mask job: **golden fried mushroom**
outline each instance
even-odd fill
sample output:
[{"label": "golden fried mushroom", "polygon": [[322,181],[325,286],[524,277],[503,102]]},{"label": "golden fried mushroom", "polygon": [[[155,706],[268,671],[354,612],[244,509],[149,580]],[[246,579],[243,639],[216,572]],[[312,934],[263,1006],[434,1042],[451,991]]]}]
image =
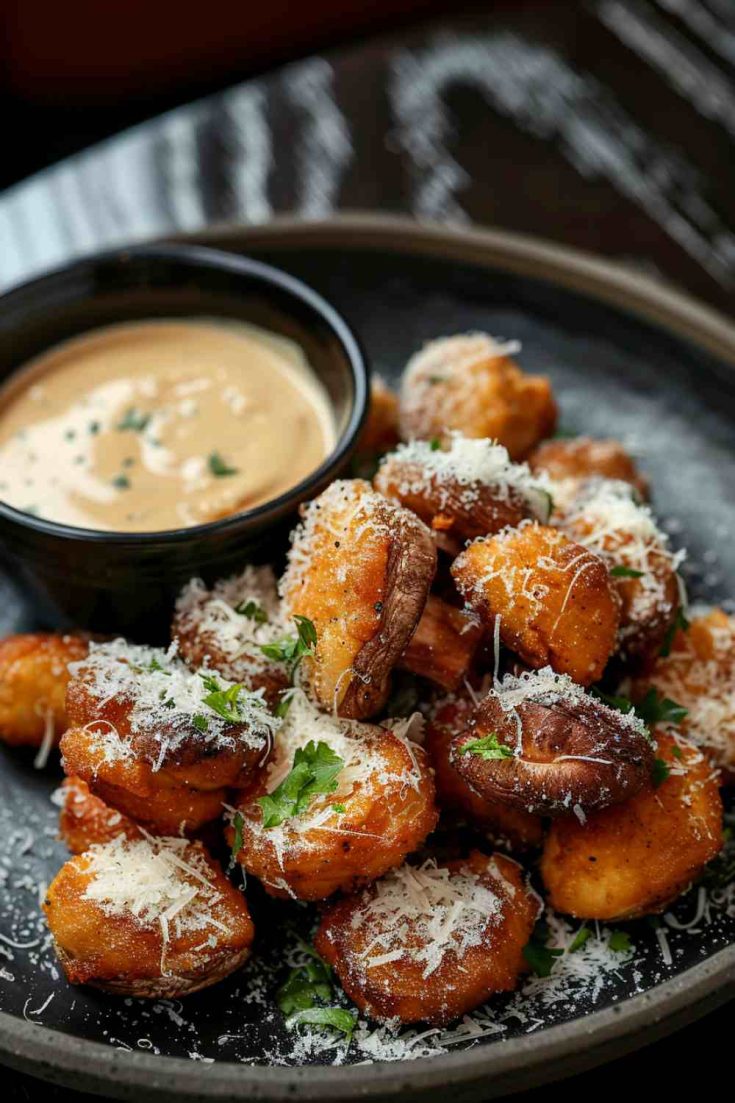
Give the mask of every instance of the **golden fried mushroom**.
[{"label": "golden fried mushroom", "polygon": [[691,884],[723,846],[722,805],[715,774],[700,752],[685,741],[662,732],[656,750],[664,780],[622,804],[592,813],[583,824],[573,816],[555,820],[545,843],[540,869],[551,906],[560,911],[584,919],[623,920],[661,911]]},{"label": "golden fried mushroom", "polygon": [[185,588],[177,600],[172,632],[172,636],[184,661],[195,671],[205,667],[221,674],[230,681],[242,684],[252,691],[263,689],[269,702],[275,702],[288,684],[288,673],[284,665],[266,657],[262,650],[263,645],[272,644],[284,635],[286,627],[282,619],[274,573],[269,566],[247,566],[240,574],[219,581],[209,590],[200,579],[193,579]]},{"label": "golden fried mushroom", "polygon": [[141,828],[129,818],[116,809],[112,808],[91,792],[87,784],[78,777],[66,777],[59,792],[61,803],[59,821],[60,836],[73,854],[80,854],[94,845],[105,844],[120,836],[131,839],[144,837]]},{"label": "golden fried mushroom", "polygon": [[580,546],[555,529],[524,521],[519,527],[471,543],[452,565],[451,572],[461,596],[489,628],[495,628],[501,640],[529,666],[539,668],[550,665],[556,672],[565,673],[584,686],[598,681],[615,647],[620,603],[605,561],[593,551]]},{"label": "golden fried mushroom", "polygon": [[584,435],[570,439],[555,439],[542,442],[528,457],[528,464],[534,473],[544,473],[561,486],[563,496],[567,498],[578,490],[582,481],[594,477],[616,480],[630,484],[642,500],[649,497],[648,479],[639,472],[635,463],[619,441],[608,439],[595,439]]},{"label": "golden fried mushroom", "polygon": [[0,739],[12,745],[40,747],[45,743],[60,737],[66,725],[65,699],[67,683],[69,679],[68,664],[82,659],[87,651],[87,641],[78,636],[32,633],[13,636],[0,640]]},{"label": "golden fried mushroom", "polygon": [[302,669],[316,701],[326,709],[344,717],[360,719],[372,716],[382,708],[389,694],[391,672],[409,642],[424,609],[436,566],[436,553],[430,533],[413,514],[373,491],[368,483],[361,480],[334,482],[321,496],[303,508],[303,523],[293,536],[288,565],[282,581],[282,594],[288,614],[309,618],[316,630],[317,641],[312,655],[305,658]]},{"label": "golden fried mushroom", "polygon": [[466,859],[441,866],[430,860],[417,868],[406,864],[358,894],[337,901],[325,911],[315,939],[316,950],[335,971],[348,997],[365,1013],[378,1021],[426,1022],[443,1026],[475,1008],[496,992],[513,990],[525,968],[523,954],[539,912],[539,899],[527,888],[521,866],[503,855],[489,857],[475,850]]},{"label": "golden fried mushroom", "polygon": [[653,745],[644,722],[631,712],[623,713],[590,696],[566,675],[558,675],[549,667],[519,676],[507,675],[477,705],[465,730],[452,741],[450,756],[451,765],[480,796],[537,814],[556,816],[573,812],[582,820],[587,812],[621,802],[649,785],[654,764]]},{"label": "golden fried mushroom", "polygon": [[132,840],[119,836],[104,845],[96,845],[66,863],[48,888],[44,909],[60,962],[70,983],[87,984],[116,994],[154,998],[176,998],[212,985],[239,968],[249,956],[255,931],[243,896],[230,883],[202,845],[177,838],[144,838]]},{"label": "golden fried mushroom", "polygon": [[513,464],[505,447],[486,439],[471,439],[453,431],[444,449],[435,447],[437,442],[416,441],[400,447],[383,461],[373,482],[377,490],[412,510],[435,532],[439,546],[453,554],[459,553],[466,540],[495,533],[528,517],[547,521],[551,510],[551,482],[542,476],[534,478],[526,464]]},{"label": "golden fried mushroom", "polygon": [[151,830],[162,834],[192,831],[219,815],[228,787],[243,785],[266,759],[277,721],[268,711],[262,698],[207,672],[194,673],[168,652],[118,641],[91,645],[88,658],[74,667],[67,692],[68,729],[60,742],[66,773],[84,780],[95,795]]},{"label": "golden fried mushroom", "polygon": [[678,722],[679,729],[702,750],[720,770],[726,784],[735,780],[735,619],[717,607],[702,615],[693,617],[688,630],[678,629],[673,636],[668,655],[659,657],[648,675],[634,682],[631,695],[635,701],[642,700],[651,689],[657,690],[660,696],[672,700],[687,710],[687,715]]},{"label": "golden fried mushroom", "polygon": [[400,398],[400,428],[403,439],[447,439],[451,430],[460,430],[467,437],[489,438],[503,445],[515,460],[524,458],[539,441],[552,434],[556,423],[557,409],[549,380],[545,377],[524,374],[510,357],[520,348],[516,343],[499,344],[486,334],[472,333],[433,340],[411,358],[404,372]]},{"label": "golden fried mushroom", "polygon": [[447,691],[454,691],[460,686],[471,671],[477,652],[484,640],[485,630],[475,616],[453,606],[434,595],[430,595],[423,614],[414,634],[399,661],[399,667],[428,679]]},{"label": "golden fried mushroom", "polygon": [[649,508],[638,503],[630,486],[626,483],[600,479],[587,481],[564,513],[560,523],[564,531],[574,540],[604,557],[610,567],[612,579],[621,600],[621,615],[618,642],[618,650],[622,658],[642,662],[652,659],[658,653],[681,603],[681,586],[677,573],[680,557],[669,550],[667,537],[657,527]]},{"label": "golden fried mushroom", "polygon": [[392,731],[382,727],[339,720],[318,712],[301,691],[294,691],[285,725],[279,732],[274,757],[264,778],[241,796],[227,836],[231,846],[241,841],[236,857],[246,870],[260,879],[270,895],[308,900],[323,899],[338,890],[349,891],[378,877],[403,861],[406,855],[418,848],[437,822],[433,783],[423,750],[401,734],[397,725]]},{"label": "golden fried mushroom", "polygon": [[499,801],[481,797],[456,770],[450,760],[450,745],[455,736],[466,729],[475,707],[474,701],[468,697],[449,697],[436,704],[426,728],[424,745],[433,770],[438,802],[441,809],[450,811],[483,829],[496,842],[508,842],[512,847],[522,849],[539,846],[543,837],[543,825],[541,817]]},{"label": "golden fried mushroom", "polygon": [[399,442],[399,417],[398,396],[379,375],[373,375],[371,382],[371,390],[367,420],[360,435],[356,450],[357,457],[375,457],[391,450]]}]

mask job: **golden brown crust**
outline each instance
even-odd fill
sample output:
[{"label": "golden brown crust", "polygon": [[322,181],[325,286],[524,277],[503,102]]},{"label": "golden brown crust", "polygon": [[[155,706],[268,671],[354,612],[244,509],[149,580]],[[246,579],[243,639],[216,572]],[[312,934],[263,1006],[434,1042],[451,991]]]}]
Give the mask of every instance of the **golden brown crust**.
[{"label": "golden brown crust", "polygon": [[549,665],[559,673],[565,673],[584,686],[598,680],[615,648],[619,614],[619,599],[611,581],[606,563],[597,554],[574,543],[557,530],[534,523],[525,523],[519,527],[469,545],[453,564],[450,572],[467,604],[491,630],[498,618],[501,641],[531,667],[540,668]]},{"label": "golden brown crust", "polygon": [[388,698],[391,672],[407,646],[423,611],[436,568],[436,553],[429,531],[413,514],[373,492],[369,484],[360,480],[337,482],[305,509],[305,523],[295,534],[282,589],[289,614],[308,617],[316,627],[317,641],[313,657],[305,659],[303,668],[314,697],[324,709],[344,717],[362,719],[376,714]]},{"label": "golden brown crust", "polygon": [[446,439],[451,430],[460,430],[468,437],[493,439],[504,445],[513,459],[522,459],[543,438],[552,434],[556,423],[557,409],[549,380],[545,377],[524,374],[510,357],[489,338],[481,333],[439,339],[431,343],[413,357],[404,372],[400,398],[400,426],[403,439]]},{"label": "golden brown crust", "polygon": [[701,754],[688,744],[662,732],[659,737],[656,754],[672,772],[657,788],[649,788],[622,804],[593,813],[581,824],[574,816],[555,820],[547,838],[541,861],[541,871],[551,907],[579,918],[607,920],[628,919],[660,911],[681,894],[722,847],[722,804],[715,775]]},{"label": "golden brown crust", "polygon": [[529,465],[534,472],[546,472],[553,480],[581,480],[596,476],[626,482],[633,486],[643,500],[649,497],[649,484],[647,478],[639,472],[635,463],[619,441],[611,439],[596,439],[584,436],[568,439],[556,439],[544,441],[534,449],[528,458]]},{"label": "golden brown crust", "polygon": [[86,783],[80,777],[66,777],[61,786],[62,803],[59,820],[60,836],[73,854],[80,854],[93,845],[104,844],[121,835],[129,839],[142,837],[140,827],[129,818],[93,794]]},{"label": "golden brown crust", "polygon": [[460,686],[471,671],[476,654],[484,638],[484,629],[476,618],[431,594],[415,632],[400,660],[399,666],[433,682],[447,691],[454,691]]},{"label": "golden brown crust", "polygon": [[437,706],[426,728],[425,747],[433,768],[438,802],[441,808],[457,813],[483,829],[497,842],[508,842],[515,848],[523,849],[540,845],[543,838],[543,823],[541,817],[497,801],[479,796],[455,769],[450,760],[450,743],[460,731],[465,730],[475,706],[471,698],[448,698]]},{"label": "golden brown crust", "polygon": [[[653,744],[640,724],[589,697],[525,701],[509,711],[504,709],[499,698],[491,692],[478,704],[465,731],[453,740],[450,756],[453,767],[480,796],[540,815],[560,816],[574,811],[578,816],[625,800],[649,785],[654,762]],[[492,735],[513,754],[507,757],[486,759],[469,749],[474,742]]]},{"label": "golden brown crust", "polygon": [[9,637],[0,641],[0,739],[12,745],[40,747],[50,725],[57,742],[66,726],[65,696],[69,675],[66,664],[84,659],[88,644],[81,636],[28,633]]},{"label": "golden brown crust", "polygon": [[398,958],[371,967],[370,958],[376,954],[375,940],[401,920],[382,920],[366,910],[376,893],[376,886],[333,903],[323,914],[314,945],[326,962],[333,967],[348,997],[366,1014],[379,1021],[426,1022],[442,1026],[472,1010],[496,992],[513,990],[524,970],[523,948],[529,940],[538,912],[538,901],[527,889],[521,867],[501,854],[490,857],[475,851],[462,861],[446,863],[452,877],[473,879],[497,900],[497,908],[467,946],[456,940],[442,951],[438,966],[429,972],[424,958],[418,956],[428,948],[421,924],[409,919],[398,951]]}]

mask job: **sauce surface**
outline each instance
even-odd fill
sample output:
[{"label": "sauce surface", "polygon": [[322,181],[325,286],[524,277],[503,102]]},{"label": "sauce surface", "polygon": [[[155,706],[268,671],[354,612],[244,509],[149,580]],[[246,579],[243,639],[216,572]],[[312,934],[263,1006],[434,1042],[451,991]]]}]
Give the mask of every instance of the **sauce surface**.
[{"label": "sauce surface", "polygon": [[254,326],[217,319],[194,321],[176,319],[127,323],[99,329],[55,347],[25,366],[0,391],[0,499],[17,508],[57,522],[104,531],[159,531],[193,526],[237,513],[277,497],[316,469],[335,444],[334,418],[328,397],[298,344]]}]

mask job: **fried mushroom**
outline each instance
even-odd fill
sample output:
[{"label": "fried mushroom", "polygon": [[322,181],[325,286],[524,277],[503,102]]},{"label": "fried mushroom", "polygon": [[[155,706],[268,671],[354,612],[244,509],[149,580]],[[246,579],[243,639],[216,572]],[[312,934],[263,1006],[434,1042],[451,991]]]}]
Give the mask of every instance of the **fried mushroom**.
[{"label": "fried mushroom", "polygon": [[523,459],[539,441],[552,434],[556,423],[557,410],[549,380],[545,377],[525,375],[511,357],[521,347],[513,341],[502,345],[484,333],[471,333],[437,339],[428,344],[410,359],[403,376],[400,398],[400,426],[403,439],[447,439],[451,430],[460,430],[467,437],[489,438],[505,446],[513,459]]},{"label": "fried mushroom", "polygon": [[517,528],[474,541],[455,561],[450,570],[460,594],[489,629],[495,629],[503,643],[534,669],[548,665],[586,686],[599,679],[616,644],[620,602],[604,560],[595,552],[579,545],[555,529],[532,522],[524,522]]},{"label": "fried mushroom", "polygon": [[542,476],[534,478],[526,464],[513,464],[505,447],[487,439],[470,439],[460,433],[452,432],[444,449],[435,446],[438,442],[415,441],[398,449],[383,460],[374,481],[376,489],[387,497],[396,500],[419,516],[434,532],[440,547],[456,555],[467,540],[495,533],[528,517],[547,521],[551,510],[551,482]]},{"label": "fried mushroom", "polygon": [[624,920],[662,911],[693,882],[723,846],[722,807],[716,776],[702,754],[687,742],[670,734],[660,733],[656,753],[663,780],[621,804],[592,813],[583,824],[573,816],[556,819],[546,840],[540,867],[550,904],[557,910],[583,919]]},{"label": "fried mushroom", "polygon": [[466,859],[439,865],[430,859],[420,866],[403,865],[360,893],[337,901],[324,912],[315,940],[316,950],[334,969],[348,997],[366,1014],[377,1021],[425,1022],[443,1026],[478,1006],[495,993],[514,989],[524,969],[523,952],[539,912],[539,899],[528,889],[521,866],[503,855],[488,856],[474,850]]},{"label": "fried mushroom", "polygon": [[59,959],[70,983],[90,985],[118,995],[154,998],[176,998],[212,985],[238,969],[249,956],[255,931],[243,896],[230,883],[202,845],[177,838],[128,839],[120,835],[106,844],[96,845],[66,863],[48,888],[44,909]]},{"label": "fried mushroom", "polygon": [[287,570],[282,580],[281,590],[287,614],[309,618],[315,627],[317,639],[313,654],[305,658],[302,669],[311,692],[321,706],[346,718],[363,719],[378,713],[389,694],[391,672],[408,644],[423,611],[436,568],[436,553],[429,530],[409,511],[384,498],[362,480],[336,481],[318,498],[302,509],[303,522],[293,535]]},{"label": "fried mushroom", "polygon": [[681,558],[670,551],[667,537],[657,526],[649,508],[636,501],[634,493],[627,483],[596,479],[585,482],[560,521],[561,527],[574,540],[604,557],[609,565],[613,582],[621,601],[621,614],[617,648],[623,659],[643,663],[652,659],[658,653],[681,604],[681,584],[676,571]]},{"label": "fried mushroom", "polygon": [[266,707],[262,697],[206,672],[194,673],[169,652],[119,641],[91,645],[88,658],[74,666],[67,691],[67,711],[70,726],[60,742],[66,773],[83,779],[101,799],[157,833],[191,832],[218,815],[228,787],[243,785],[266,759],[277,722]]},{"label": "fried mushroom", "polygon": [[11,745],[36,747],[49,746],[60,737],[67,724],[65,705],[66,689],[69,678],[68,664],[82,659],[87,651],[87,642],[81,636],[38,633],[16,635],[0,640],[0,739]]},{"label": "fried mushroom", "polygon": [[580,436],[569,439],[555,439],[541,442],[528,458],[528,466],[536,474],[545,473],[558,485],[554,495],[555,499],[561,495],[567,500],[575,496],[582,482],[593,477],[598,477],[620,481],[630,484],[642,500],[649,497],[649,486],[647,478],[640,473],[634,461],[619,441]]},{"label": "fried mushroom", "polygon": [[428,599],[424,612],[414,634],[399,661],[399,667],[418,675],[436,684],[446,691],[455,691],[470,674],[477,653],[484,640],[485,630],[477,618],[431,594]]},{"label": "fried mushroom", "polygon": [[719,608],[714,608],[692,618],[688,629],[678,628],[672,638],[668,655],[658,657],[647,675],[634,681],[631,694],[634,700],[642,700],[651,689],[657,690],[660,697],[672,700],[686,710],[686,715],[676,725],[720,769],[724,783],[735,782],[735,619]]},{"label": "fried mushroom", "polygon": [[540,846],[543,836],[543,823],[541,817],[505,803],[480,796],[457,771],[450,761],[450,747],[455,736],[466,730],[476,704],[469,696],[452,696],[436,702],[426,728],[424,745],[433,769],[439,807],[464,819],[480,828],[497,843],[509,843],[512,848],[523,849]]},{"label": "fried mushroom", "polygon": [[288,685],[288,676],[285,667],[264,655],[262,647],[273,643],[285,634],[286,627],[282,619],[274,573],[269,566],[247,566],[240,574],[219,581],[209,590],[200,579],[193,579],[182,592],[177,601],[172,630],[172,636],[184,661],[195,671],[205,667],[221,674],[230,681],[242,684],[249,690],[263,690],[267,699],[273,704]]},{"label": "fried mushroom", "polygon": [[[300,690],[292,695],[287,719],[278,734],[274,756],[264,777],[241,796],[227,836],[231,846],[239,844],[236,856],[247,872],[261,880],[270,895],[308,900],[323,899],[338,890],[349,891],[376,878],[403,861],[406,855],[419,847],[437,822],[432,778],[423,750],[399,730],[340,720],[318,712]],[[318,782],[327,770],[328,784]]]},{"label": "fried mushroom", "polygon": [[59,830],[60,836],[73,854],[80,854],[94,845],[106,844],[119,836],[132,839],[144,837],[140,826],[93,794],[86,783],[78,777],[66,777],[58,793],[60,803]]}]

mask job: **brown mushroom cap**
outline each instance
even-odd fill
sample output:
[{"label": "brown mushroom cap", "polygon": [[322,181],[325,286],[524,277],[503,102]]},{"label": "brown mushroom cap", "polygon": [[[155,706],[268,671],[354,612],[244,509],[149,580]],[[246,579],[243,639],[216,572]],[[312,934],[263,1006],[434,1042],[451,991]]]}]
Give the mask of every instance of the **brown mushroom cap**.
[{"label": "brown mushroom cap", "polygon": [[534,472],[545,471],[554,480],[580,480],[595,476],[628,482],[644,500],[649,497],[649,482],[638,470],[636,464],[620,442],[612,439],[596,439],[584,436],[568,439],[555,439],[544,441],[536,447],[528,458],[528,464]]},{"label": "brown mushroom cap", "polygon": [[[492,692],[478,704],[467,731],[453,740],[450,758],[455,769],[481,796],[532,812],[554,816],[574,812],[578,815],[625,800],[648,784],[654,762],[653,744],[639,722],[589,697],[548,697],[524,701],[506,712],[497,694]],[[513,756],[488,759],[467,750],[468,744],[494,733],[500,745],[514,751]]]}]

